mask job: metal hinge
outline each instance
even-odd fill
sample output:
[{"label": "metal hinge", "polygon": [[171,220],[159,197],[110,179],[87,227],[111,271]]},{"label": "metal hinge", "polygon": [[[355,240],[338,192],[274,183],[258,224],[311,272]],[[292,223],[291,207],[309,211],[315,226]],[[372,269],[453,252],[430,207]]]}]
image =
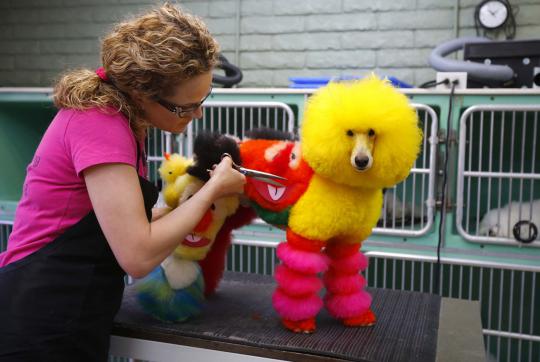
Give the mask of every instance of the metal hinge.
[{"label": "metal hinge", "polygon": [[449,133],[449,138],[447,141],[446,130],[439,130],[437,135],[438,143],[445,144],[449,141],[451,145],[457,145],[458,143],[458,138],[457,131],[451,129]]}]

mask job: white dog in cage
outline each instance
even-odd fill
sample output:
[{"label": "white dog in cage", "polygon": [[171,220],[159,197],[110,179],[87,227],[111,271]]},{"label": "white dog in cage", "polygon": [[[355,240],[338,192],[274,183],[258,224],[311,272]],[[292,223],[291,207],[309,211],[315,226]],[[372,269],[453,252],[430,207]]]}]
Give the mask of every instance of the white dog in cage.
[{"label": "white dog in cage", "polygon": [[412,205],[410,201],[404,203],[401,199],[392,189],[387,189],[384,194],[383,205],[379,222],[383,222],[385,224],[391,224],[393,219],[394,221],[401,222],[403,218],[408,224],[418,222],[427,215],[426,210],[422,210],[422,205]]},{"label": "white dog in cage", "polygon": [[540,240],[540,199],[529,202],[519,202],[513,201],[503,207],[489,210],[483,217],[480,223],[478,234],[483,236],[502,237],[514,239],[513,227],[520,221],[525,221],[520,228],[520,232],[521,238],[526,240],[529,236],[529,232],[534,233],[534,229],[529,223],[535,224],[536,230],[536,240]]}]

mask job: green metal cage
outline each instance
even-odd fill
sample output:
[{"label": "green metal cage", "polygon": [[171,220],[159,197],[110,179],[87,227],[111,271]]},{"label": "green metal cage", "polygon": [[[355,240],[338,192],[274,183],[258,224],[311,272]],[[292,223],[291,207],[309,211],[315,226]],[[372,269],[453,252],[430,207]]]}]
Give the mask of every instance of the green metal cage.
[{"label": "green metal cage", "polygon": [[[540,92],[533,90],[458,90],[450,100],[449,91],[403,90],[416,108],[426,137],[422,151],[409,178],[386,194],[383,213],[377,227],[363,246],[363,251],[370,256],[370,267],[365,271],[369,285],[375,287],[418,291],[456,298],[480,300],[486,351],[495,361],[540,361],[540,298],[536,292],[540,287],[540,239],[529,243],[519,242],[506,229],[506,234],[479,234],[482,216],[492,209],[502,209],[510,200],[520,204],[520,217],[534,223],[533,216],[525,210],[540,197]],[[193,139],[200,130],[210,129],[242,136],[246,129],[261,125],[295,132],[301,123],[305,102],[313,91],[296,89],[220,89],[214,91],[205,107],[203,119],[194,121],[186,133],[177,136],[149,129],[147,146],[150,178],[157,182],[157,168],[165,151],[190,155]],[[1,89],[0,94],[0,162],[3,170],[0,174],[0,248],[5,249],[25,174],[25,170],[42,135],[55,113],[50,97],[50,89]],[[252,225],[234,232],[234,244],[229,253],[226,267],[230,270],[273,275],[276,262],[275,245],[285,239],[284,232],[256,220]],[[447,169],[443,169],[445,157],[449,159]]]}]

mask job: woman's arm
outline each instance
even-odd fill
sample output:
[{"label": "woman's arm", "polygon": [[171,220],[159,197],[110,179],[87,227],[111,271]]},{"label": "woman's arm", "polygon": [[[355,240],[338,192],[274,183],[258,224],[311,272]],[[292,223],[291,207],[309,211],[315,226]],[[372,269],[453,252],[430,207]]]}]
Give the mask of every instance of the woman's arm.
[{"label": "woman's arm", "polygon": [[152,222],[157,220],[167,214],[173,209],[169,207],[154,207],[152,210],[152,215],[151,220]]},{"label": "woman's arm", "polygon": [[231,167],[231,158],[224,158],[212,173],[211,179],[191,198],[154,222],[148,222],[145,212],[143,199],[136,171],[133,167],[125,164],[104,164],[91,167],[84,171],[85,180],[92,204],[100,225],[119,264],[127,273],[136,278],[143,277],[164,260],[195,227],[214,201],[218,198],[228,195],[242,192],[245,177]]}]

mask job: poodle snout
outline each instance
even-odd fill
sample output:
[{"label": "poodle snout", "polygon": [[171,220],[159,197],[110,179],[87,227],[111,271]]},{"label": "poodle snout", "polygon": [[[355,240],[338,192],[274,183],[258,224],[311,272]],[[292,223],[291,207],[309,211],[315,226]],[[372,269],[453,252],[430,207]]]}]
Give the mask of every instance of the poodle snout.
[{"label": "poodle snout", "polygon": [[350,162],[352,166],[355,170],[360,172],[364,172],[368,170],[372,167],[373,161],[372,151],[373,149],[373,141],[371,137],[364,133],[359,133],[355,134],[351,132],[354,138],[354,147],[350,155]]},{"label": "poodle snout", "polygon": [[372,167],[372,160],[371,156],[365,153],[358,153],[354,158],[354,162],[353,166],[359,171],[365,171]]}]

